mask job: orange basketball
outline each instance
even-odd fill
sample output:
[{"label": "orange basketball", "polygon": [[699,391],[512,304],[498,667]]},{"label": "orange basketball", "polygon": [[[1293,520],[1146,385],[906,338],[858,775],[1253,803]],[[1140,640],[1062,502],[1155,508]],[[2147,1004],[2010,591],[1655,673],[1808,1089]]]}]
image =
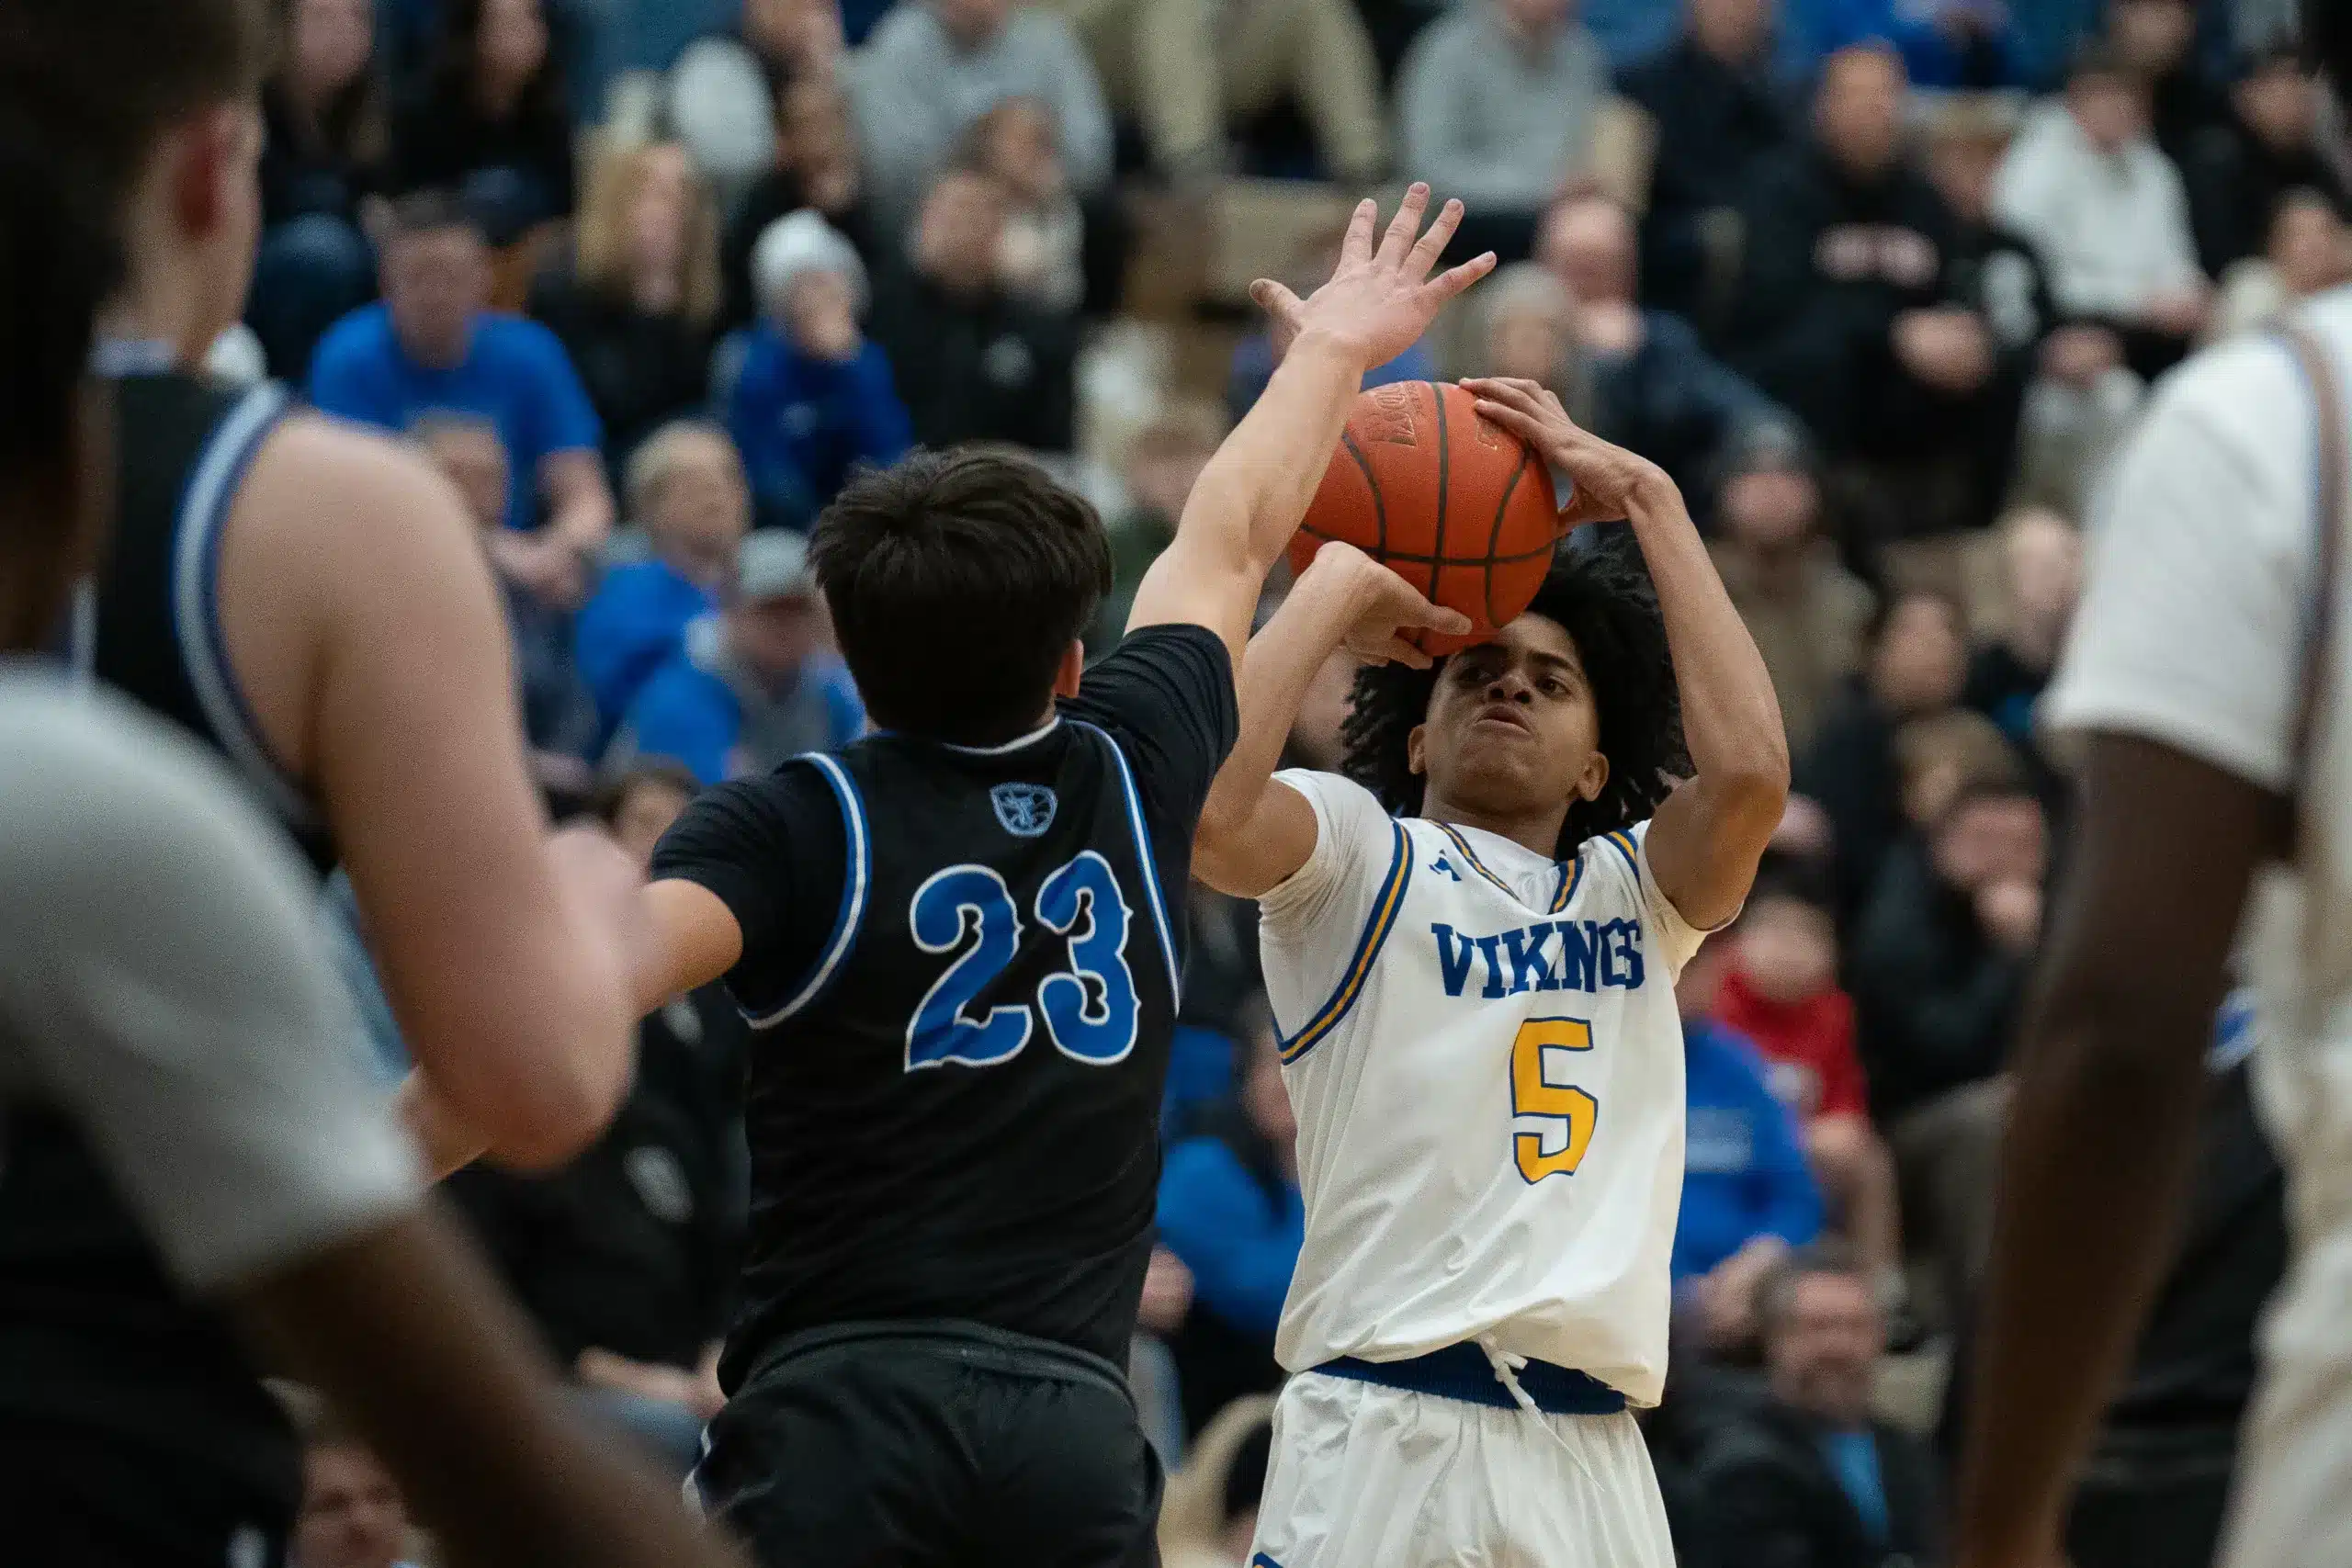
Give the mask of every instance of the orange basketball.
[{"label": "orange basketball", "polygon": [[1549,569],[1562,529],[1548,466],[1518,437],[1476,415],[1475,397],[1455,384],[1393,383],[1360,394],[1342,437],[1290,553],[1293,569],[1302,570],[1324,540],[1344,540],[1384,562],[1432,602],[1466,615],[1475,625],[1467,636],[1408,633],[1422,651],[1440,656],[1486,639],[1527,609]]}]

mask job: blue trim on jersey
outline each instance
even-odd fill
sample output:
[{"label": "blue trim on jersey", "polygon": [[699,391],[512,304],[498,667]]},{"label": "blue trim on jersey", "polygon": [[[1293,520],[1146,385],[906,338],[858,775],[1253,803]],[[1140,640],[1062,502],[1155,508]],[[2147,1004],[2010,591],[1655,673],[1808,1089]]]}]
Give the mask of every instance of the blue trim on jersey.
[{"label": "blue trim on jersey", "polygon": [[1638,848],[1630,832],[1617,829],[1602,835],[1603,840],[1619,852],[1637,885],[1641,881],[1638,859]]},{"label": "blue trim on jersey", "polygon": [[797,760],[815,764],[835,794],[843,815],[848,852],[841,903],[827,943],[810,975],[799,989],[779,1008],[761,1017],[745,1016],[754,1028],[767,1028],[791,1016],[814,1001],[854,947],[870,882],[870,842],[865,812],[854,783],[833,758],[820,753],[808,753]]},{"label": "blue trim on jersey", "polygon": [[1480,860],[1464,835],[1453,825],[1441,822],[1436,824],[1450,839],[1474,870],[1507,896],[1517,901],[1523,901],[1516,890],[1490,869]]},{"label": "blue trim on jersey", "polygon": [[1261,1551],[1251,1559],[1248,1568],[1283,1568],[1282,1564],[1267,1553]]},{"label": "blue trim on jersey", "polygon": [[172,609],[175,637],[193,691],[223,750],[288,822],[308,826],[317,822],[316,809],[299,784],[270,752],[227,658],[219,609],[220,540],[242,480],[265,441],[292,403],[283,387],[265,382],[241,398],[209,436],[184,490],[174,532]]},{"label": "blue trim on jersey", "polygon": [[1392,823],[1395,840],[1391,864],[1357,946],[1332,995],[1302,1029],[1287,1039],[1277,1039],[1281,1059],[1286,1066],[1304,1058],[1351,1010],[1371,969],[1396,922],[1413,868],[1414,853],[1410,838],[1402,822]]},{"label": "blue trim on jersey", "polygon": [[1098,727],[1081,720],[1071,720],[1077,728],[1092,732],[1102,739],[1111,754],[1120,777],[1151,911],[1168,967],[1172,1004],[1181,1007],[1182,979],[1178,955],[1160,886],[1155,852],[1142,809],[1139,794],[1127,761],[1114,739]]},{"label": "blue trim on jersey", "polygon": [[1549,913],[1562,913],[1569,907],[1580,884],[1585,863],[1580,851],[1577,855],[1560,866],[1560,886],[1551,904]]}]

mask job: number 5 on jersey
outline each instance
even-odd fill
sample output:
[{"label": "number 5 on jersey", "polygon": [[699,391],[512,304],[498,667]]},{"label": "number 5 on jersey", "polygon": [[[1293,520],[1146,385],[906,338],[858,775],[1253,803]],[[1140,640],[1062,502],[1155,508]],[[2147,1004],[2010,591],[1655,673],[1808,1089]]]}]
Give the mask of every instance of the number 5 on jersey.
[{"label": "number 5 on jersey", "polygon": [[1566,1017],[1527,1020],[1514,1039],[1511,1067],[1512,1108],[1515,1128],[1532,1122],[1536,1130],[1515,1130],[1513,1140],[1517,1168],[1523,1179],[1532,1184],[1550,1176],[1573,1173],[1581,1162],[1597,1124],[1599,1103],[1590,1094],[1563,1080],[1575,1069],[1576,1054],[1594,1049],[1589,1023]]},{"label": "number 5 on jersey", "polygon": [[[907,1031],[907,1071],[954,1063],[984,1067],[1011,1060],[1024,1047],[1033,1031],[1033,1009],[1027,1005],[998,1005],[976,1020],[964,1011],[1010,965],[1019,949],[1022,920],[1000,873],[985,865],[963,864],[936,872],[919,887],[910,908],[910,934],[923,952],[957,955],[927,992]],[[1136,1043],[1140,1007],[1125,953],[1131,916],[1109,863],[1091,849],[1054,871],[1039,886],[1033,913],[1041,925],[1068,939],[1069,966],[1039,981],[1035,1006],[1057,1048],[1077,1061],[1104,1066],[1125,1059]]]}]

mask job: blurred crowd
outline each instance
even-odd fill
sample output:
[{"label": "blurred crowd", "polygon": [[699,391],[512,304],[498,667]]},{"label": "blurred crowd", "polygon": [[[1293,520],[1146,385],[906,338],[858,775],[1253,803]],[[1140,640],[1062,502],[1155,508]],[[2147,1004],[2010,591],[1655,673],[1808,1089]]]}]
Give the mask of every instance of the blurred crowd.
[{"label": "blurred crowd", "polygon": [[[269,93],[265,234],[246,322],[213,352],[223,378],[282,378],[324,411],[413,438],[465,501],[507,603],[525,719],[543,784],[642,852],[697,788],[854,739],[865,722],[813,585],[803,533],[851,471],[926,444],[1023,447],[1098,503],[1112,528],[1118,583],[1095,639],[1106,647],[1207,457],[1272,375],[1273,348],[1241,307],[1253,271],[1312,286],[1354,196],[1419,177],[1471,207],[1457,251],[1497,250],[1504,266],[1374,381],[1509,374],[1543,381],[1590,428],[1656,458],[1678,479],[1768,660],[1789,727],[1798,793],[1743,917],[1685,973],[1689,1168],[1674,1253],[1677,1372],[1648,1427],[1685,1564],[1932,1562],[1945,1444],[1964,1413],[1942,1396],[1983,1264],[2007,1054],[2067,818],[2063,764],[2036,743],[2035,704],[2064,639],[2101,477],[2167,367],[2352,276],[2352,147],[2294,52],[2285,0],[290,0],[290,43]],[[1185,1021],[1170,1081],[1159,1252],[1148,1282],[1134,1374],[1170,1465],[1169,1560],[1238,1565],[1263,1462],[1273,1333],[1304,1227],[1289,1119],[1247,908],[1195,889]],[[685,1466],[709,1410],[745,1184],[737,1111],[744,1030],[717,994],[649,1019],[637,1090],[603,1145],[550,1181],[469,1170],[452,1190],[594,1404]],[[2251,1318],[2275,1275],[2276,1170],[2233,1124],[2232,1246],[2184,1258],[2199,1308],[2128,1419],[2173,1430],[2229,1430],[2251,1369]],[[403,1547],[396,1495],[345,1436],[317,1429],[304,1568],[383,1568]],[[1335,660],[1291,741],[1297,762],[1333,765],[1351,671]]]}]

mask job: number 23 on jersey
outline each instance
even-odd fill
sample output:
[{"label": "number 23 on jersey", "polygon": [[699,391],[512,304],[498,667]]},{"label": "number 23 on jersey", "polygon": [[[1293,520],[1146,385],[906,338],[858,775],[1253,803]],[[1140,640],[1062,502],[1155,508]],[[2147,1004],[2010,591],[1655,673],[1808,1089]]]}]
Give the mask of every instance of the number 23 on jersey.
[{"label": "number 23 on jersey", "polygon": [[906,1068],[910,1072],[953,1063],[982,1067],[1010,1061],[1026,1046],[1038,1016],[1057,1050],[1080,1063],[1107,1066],[1125,1059],[1136,1043],[1141,1006],[1125,953],[1132,916],[1110,863],[1091,849],[1057,869],[1041,883],[1032,911],[1036,921],[1067,941],[1068,964],[1039,982],[1033,1003],[997,1005],[977,1019],[965,1011],[1011,964],[1019,951],[1023,926],[1010,890],[999,872],[981,864],[960,864],[934,873],[918,889],[909,908],[912,940],[926,953],[956,955],[927,992],[907,1029]]}]

